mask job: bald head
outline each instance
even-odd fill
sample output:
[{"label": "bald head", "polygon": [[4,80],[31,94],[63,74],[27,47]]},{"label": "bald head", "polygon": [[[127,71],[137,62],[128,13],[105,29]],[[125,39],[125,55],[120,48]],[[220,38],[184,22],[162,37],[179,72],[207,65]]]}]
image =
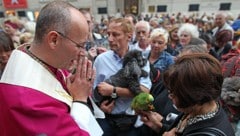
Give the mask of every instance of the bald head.
[{"label": "bald head", "polygon": [[36,28],[34,41],[37,43],[43,42],[42,41],[44,37],[49,31],[54,30],[60,31],[60,32],[64,33],[70,28],[65,26],[69,26],[70,23],[72,18],[70,13],[70,9],[79,10],[70,4],[66,2],[60,1],[53,1],[44,6],[41,10],[37,19],[36,24]]},{"label": "bald head", "polygon": [[89,30],[90,28],[85,26],[88,26],[88,22],[85,16],[80,12],[74,8],[71,8],[70,10],[71,18],[71,22],[69,30],[66,31],[66,35],[68,35],[73,32],[74,34],[73,36],[77,35],[81,39],[83,39],[83,41],[86,41],[89,34]]}]

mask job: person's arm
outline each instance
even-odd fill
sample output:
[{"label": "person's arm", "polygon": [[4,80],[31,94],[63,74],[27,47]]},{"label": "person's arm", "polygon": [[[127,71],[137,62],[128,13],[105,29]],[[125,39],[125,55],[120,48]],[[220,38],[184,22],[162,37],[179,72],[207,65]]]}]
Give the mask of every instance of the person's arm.
[{"label": "person's arm", "polygon": [[[101,95],[106,96],[111,96],[112,92],[113,94],[114,87],[115,87],[117,95],[119,96],[126,97],[134,97],[134,95],[128,88],[116,87],[110,84],[105,82],[101,82],[98,86],[98,90]],[[141,85],[140,87],[142,91],[147,92],[149,92],[149,89],[144,86]]]},{"label": "person's arm", "polygon": [[159,133],[163,125],[161,122],[163,118],[161,115],[156,112],[151,112],[153,111],[148,112],[142,111],[139,113],[141,115],[141,119],[145,125],[146,125],[156,132]]},{"label": "person's arm", "polygon": [[[101,82],[97,85],[98,91],[102,96],[111,96],[112,92],[113,94],[114,86],[105,82]],[[140,80],[140,87],[143,92],[150,92],[150,89],[152,85],[151,83],[150,76],[145,77],[141,77]],[[117,95],[119,96],[128,97],[134,97],[133,93],[131,93],[131,92],[128,88],[116,87],[115,87]],[[148,76],[150,72],[150,68],[149,61],[143,68],[143,70],[147,72],[148,74]]]},{"label": "person's arm", "polygon": [[178,129],[174,128],[173,129],[169,131],[164,133],[163,136],[175,136],[176,134],[176,130]]},{"label": "person's arm", "polygon": [[[127,88],[116,87],[116,94],[117,92],[118,96],[129,97],[134,97],[134,94]],[[149,89],[144,86],[140,85],[141,90],[144,92],[149,92]]]},{"label": "person's arm", "polygon": [[75,101],[74,101],[72,105],[70,113],[73,118],[80,128],[86,131],[92,136],[100,136],[104,133],[103,132],[101,128],[97,122],[90,109],[87,105],[87,104],[81,102]]},{"label": "person's arm", "polygon": [[[101,82],[98,86],[98,90],[101,95],[106,96],[110,96],[113,92],[114,86],[109,84],[105,82]],[[100,106],[101,110],[106,113],[111,113],[112,109],[113,111],[114,105],[115,102],[113,101],[109,103],[109,102],[110,101],[106,100],[104,101],[100,104]],[[115,87],[117,95],[117,96],[128,97],[134,97],[134,94],[128,89],[127,88]],[[143,86],[140,86],[140,87],[142,90],[143,91],[149,92],[149,89]]]}]

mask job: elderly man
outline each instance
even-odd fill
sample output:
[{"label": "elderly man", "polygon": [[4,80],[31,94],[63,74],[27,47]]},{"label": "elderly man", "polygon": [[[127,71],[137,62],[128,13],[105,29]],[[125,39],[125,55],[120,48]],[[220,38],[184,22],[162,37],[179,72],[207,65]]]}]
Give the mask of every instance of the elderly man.
[{"label": "elderly man", "polygon": [[[72,135],[81,136],[99,136],[103,133],[101,129],[87,104],[87,99],[91,92],[93,81],[95,76],[95,72],[92,68],[92,63],[85,57],[80,55],[84,50],[85,43],[89,32],[87,22],[82,14],[74,6],[62,1],[55,1],[46,5],[41,11],[37,19],[35,37],[32,43],[24,45],[13,51],[1,79],[0,86],[0,97],[1,101],[0,106],[0,136],[28,135],[36,136],[41,135],[49,135],[60,136],[64,135],[68,136]],[[65,70],[76,60],[77,62],[75,74],[70,74]]]},{"label": "elderly man", "polygon": [[218,12],[215,16],[215,22],[214,22],[216,27],[212,30],[214,38],[215,36],[216,38],[217,33],[222,31],[223,30],[227,30],[231,31],[231,35],[233,38],[234,32],[234,31],[232,27],[226,22],[226,15],[227,17],[226,13],[222,12]]},{"label": "elderly man", "polygon": [[136,43],[133,45],[132,45],[134,49],[136,49],[142,51],[142,52],[145,58],[148,54],[151,49],[151,47],[149,43],[150,27],[149,23],[146,21],[140,21],[136,23],[135,27],[135,31],[136,35],[137,43]]},{"label": "elderly man", "polygon": [[228,30],[232,31],[232,37],[234,32],[232,28],[228,23],[227,25],[226,19],[226,15],[227,17],[226,13],[222,12],[218,12],[215,16],[215,22],[214,22],[216,27],[212,30],[213,32],[213,36],[216,36],[217,32],[219,32],[223,30]]},{"label": "elderly man", "polygon": [[232,28],[228,23],[227,25],[226,18],[226,13],[222,12],[218,12],[215,17],[215,23],[216,27],[212,30],[215,44],[216,44],[214,48],[214,49],[217,53],[218,54],[218,58],[221,58],[221,56],[229,52],[229,51],[232,47],[232,39],[233,41],[234,32]]}]

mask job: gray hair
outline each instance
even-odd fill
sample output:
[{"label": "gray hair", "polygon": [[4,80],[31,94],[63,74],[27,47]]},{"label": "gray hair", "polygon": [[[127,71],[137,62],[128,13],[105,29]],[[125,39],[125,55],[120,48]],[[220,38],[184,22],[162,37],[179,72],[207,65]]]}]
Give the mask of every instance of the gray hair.
[{"label": "gray hair", "polygon": [[185,32],[189,34],[190,35],[192,36],[190,37],[195,37],[195,38],[199,37],[199,32],[197,28],[198,27],[194,25],[189,23],[186,23],[184,24],[179,28],[178,33],[179,38],[183,32]]},{"label": "gray hair", "polygon": [[151,22],[157,22],[155,23],[159,24],[159,19],[155,17],[152,17],[149,21],[149,22],[153,21]]},{"label": "gray hair", "polygon": [[189,45],[203,46],[204,47],[207,49],[207,44],[203,39],[199,38],[191,38],[190,43],[189,41]]},{"label": "gray hair", "polygon": [[135,30],[138,26],[144,26],[147,30],[147,32],[150,32],[150,27],[151,29],[149,22],[142,20],[138,22],[137,22],[135,26]]},{"label": "gray hair", "polygon": [[199,45],[186,45],[188,46],[184,46],[181,51],[181,53],[207,53],[208,51],[206,50],[208,49],[203,46]]},{"label": "gray hair", "polygon": [[226,20],[227,16],[227,13],[222,11],[218,11],[215,15],[215,19],[217,16],[224,17],[222,18]]}]

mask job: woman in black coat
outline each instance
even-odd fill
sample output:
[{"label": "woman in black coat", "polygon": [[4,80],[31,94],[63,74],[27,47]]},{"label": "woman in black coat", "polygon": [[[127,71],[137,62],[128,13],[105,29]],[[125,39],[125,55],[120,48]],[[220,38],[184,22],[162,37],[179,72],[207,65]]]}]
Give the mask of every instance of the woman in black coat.
[{"label": "woman in black coat", "polygon": [[[203,135],[207,135],[234,136],[234,131],[225,113],[221,107],[218,102],[218,98],[220,97],[223,78],[219,61],[207,53],[194,53],[190,54],[186,54],[178,58],[175,63],[166,71],[165,71],[163,76],[164,84],[168,90],[168,95],[171,100],[176,107],[178,111],[182,112],[182,113],[175,122],[170,129],[165,132],[162,136],[180,136]],[[163,118],[161,115],[151,111],[152,112],[142,112],[141,117],[144,124],[148,126],[157,133],[161,132],[161,128],[164,126],[162,122]]]}]

